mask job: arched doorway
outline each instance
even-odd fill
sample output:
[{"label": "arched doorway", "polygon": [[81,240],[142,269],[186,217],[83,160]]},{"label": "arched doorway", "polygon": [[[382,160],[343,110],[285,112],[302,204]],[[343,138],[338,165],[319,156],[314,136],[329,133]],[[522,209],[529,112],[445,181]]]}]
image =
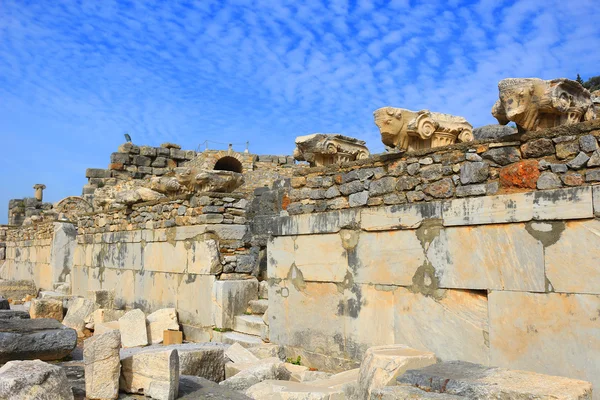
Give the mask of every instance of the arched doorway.
[{"label": "arched doorway", "polygon": [[229,171],[233,172],[242,173],[243,167],[240,161],[233,157],[229,156],[226,156],[219,159],[214,166],[214,170],[218,170]]}]

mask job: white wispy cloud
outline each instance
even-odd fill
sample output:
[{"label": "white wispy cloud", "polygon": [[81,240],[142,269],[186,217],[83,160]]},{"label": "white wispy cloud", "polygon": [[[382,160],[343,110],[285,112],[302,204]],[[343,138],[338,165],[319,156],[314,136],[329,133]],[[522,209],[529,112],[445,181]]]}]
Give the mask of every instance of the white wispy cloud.
[{"label": "white wispy cloud", "polygon": [[[497,96],[497,82],[505,77],[532,76],[546,78],[599,75],[600,9],[593,0],[572,2],[527,0],[515,1],[481,0],[477,2],[458,1],[361,0],[311,1],[202,0],[197,2],[89,0],[40,1],[4,0],[0,2],[0,134],[5,142],[22,147],[23,137],[33,137],[32,150],[7,155],[0,163],[2,177],[0,200],[30,194],[17,192],[25,168],[44,172],[49,189],[66,179],[70,193],[57,193],[57,198],[78,192],[84,180],[82,165],[103,167],[127,130],[137,143],[156,145],[164,141],[177,141],[191,149],[207,138],[229,143],[251,141],[251,150],[257,153],[291,153],[295,136],[316,132],[338,132],[365,139],[374,152],[383,150],[371,112],[384,105],[446,112],[464,116],[476,126],[495,122],[489,112]],[[71,163],[69,168],[57,162],[56,150]]]}]

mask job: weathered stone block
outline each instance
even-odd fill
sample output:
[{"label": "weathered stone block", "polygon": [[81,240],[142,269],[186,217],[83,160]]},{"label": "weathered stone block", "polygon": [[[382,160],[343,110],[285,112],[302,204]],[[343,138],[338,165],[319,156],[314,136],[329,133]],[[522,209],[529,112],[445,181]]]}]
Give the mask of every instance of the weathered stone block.
[{"label": "weathered stone block", "polygon": [[0,399],[7,399],[32,400],[50,398],[57,400],[73,400],[73,394],[70,383],[64,371],[61,367],[48,364],[38,360],[32,361],[12,361],[5,364],[0,370]]},{"label": "weathered stone block", "polygon": [[533,220],[562,220],[586,218],[593,218],[592,187],[575,187],[573,188],[568,188],[537,192],[534,193],[533,204]]},{"label": "weathered stone block", "polygon": [[494,367],[490,367],[458,361],[453,361],[434,365],[418,370],[412,370],[397,379],[399,383],[413,385],[430,392],[439,392],[480,399],[495,399],[499,398],[516,399],[558,399],[556,398],[591,400],[591,385],[587,382],[555,376],[548,376],[526,371],[510,370]]},{"label": "weathered stone block", "polygon": [[85,377],[86,397],[89,399],[116,399],[119,394],[119,381],[121,369],[119,350],[121,346],[120,335],[119,331],[115,330],[99,335],[95,335],[84,342],[83,358],[85,367]]},{"label": "weathered stone block", "polygon": [[427,252],[427,256],[433,270],[428,272],[423,279],[431,281],[433,287],[464,289],[488,289],[545,292],[544,259],[544,247],[540,241],[529,233],[524,224],[499,224],[473,227],[448,228],[441,231],[437,237],[433,238]]},{"label": "weathered stone block", "polygon": [[[595,386],[600,384],[600,365],[597,361],[597,356],[600,352],[600,346],[596,339],[600,334],[600,327],[597,320],[600,303],[600,296],[576,294],[562,294],[556,293],[538,294],[515,292],[494,292],[489,294],[490,337],[491,364],[502,367],[527,370],[548,374],[589,381]],[[571,393],[572,398],[579,398]],[[561,378],[550,377],[549,380]]]},{"label": "weathered stone block", "polygon": [[55,299],[31,299],[30,315],[32,319],[45,318],[50,318],[55,319],[59,322],[63,320],[63,301]]},{"label": "weathered stone block", "polygon": [[227,328],[232,329],[234,325],[234,316],[242,314],[246,309],[250,300],[254,300],[258,298],[258,282],[255,278],[254,279],[240,280],[216,281],[214,284],[212,294],[212,312],[213,324],[218,328]]},{"label": "weathered stone block", "polygon": [[178,351],[173,349],[165,350],[148,349],[148,350],[131,353],[124,351],[121,355],[121,368],[120,389],[128,393],[143,393],[145,396],[160,400],[172,400],[176,399],[178,394],[179,380],[180,373]]},{"label": "weathered stone block", "polygon": [[389,345],[372,347],[367,350],[361,364],[358,380],[358,387],[357,394],[359,398],[368,399],[374,389],[379,389],[394,384],[397,377],[401,375],[408,370],[422,368],[436,363],[436,358],[435,354],[430,352],[417,350],[401,344],[399,345]]},{"label": "weathered stone block", "polygon": [[432,292],[433,296],[428,296],[403,288],[399,288],[394,291],[395,343],[402,343],[419,350],[432,351],[442,360],[453,360],[457,359],[488,364],[489,360],[487,295],[478,293],[458,290],[445,290]]},{"label": "weathered stone block", "polygon": [[[411,286],[414,273],[426,260],[423,248],[414,230],[400,230],[385,232],[369,232],[361,233],[356,246],[356,260],[354,280],[356,283]],[[340,276],[343,280],[346,274],[348,263],[340,263]],[[358,236],[358,232],[354,233]]]},{"label": "weathered stone block", "polygon": [[179,330],[179,325],[177,317],[177,313],[175,308],[166,308],[164,309],[158,310],[150,314],[146,318],[148,341],[149,344],[163,343],[163,335],[165,330]]},{"label": "weathered stone block", "polygon": [[148,343],[148,336],[146,328],[146,319],[142,310],[135,309],[130,311],[118,320],[121,337],[121,343],[124,348],[140,346],[146,346]]},{"label": "weathered stone block", "polygon": [[376,208],[370,208],[361,210],[360,220],[361,228],[368,231],[377,231],[401,229],[417,229],[425,219],[437,219],[442,217],[442,204],[439,202],[430,202],[422,204],[407,204]]},{"label": "weathered stone block", "polygon": [[600,265],[600,221],[593,219],[582,221],[559,222],[546,224],[544,239],[546,247],[545,254],[545,263],[547,277],[552,290],[558,292],[600,294],[600,273],[597,266]]},{"label": "weathered stone block", "polygon": [[267,250],[268,265],[267,270],[269,278],[277,278],[284,279],[295,274],[298,279],[313,281],[326,281],[343,282],[347,269],[347,261],[346,254],[340,234],[329,234],[325,235],[303,235],[295,237],[275,237],[269,244]]},{"label": "weathered stone block", "polygon": [[533,219],[533,202],[534,196],[530,193],[514,193],[516,194],[459,199],[448,201],[443,204],[443,226],[472,225],[501,223],[527,221]]},{"label": "weathered stone block", "polygon": [[86,171],[86,178],[110,178],[111,176],[111,171],[109,170],[102,169],[88,168]]},{"label": "weathered stone block", "polygon": [[0,364],[12,360],[40,359],[41,360],[57,360],[66,357],[76,347],[77,335],[75,331],[62,325],[61,323],[53,319],[13,319],[3,320],[0,324]]}]

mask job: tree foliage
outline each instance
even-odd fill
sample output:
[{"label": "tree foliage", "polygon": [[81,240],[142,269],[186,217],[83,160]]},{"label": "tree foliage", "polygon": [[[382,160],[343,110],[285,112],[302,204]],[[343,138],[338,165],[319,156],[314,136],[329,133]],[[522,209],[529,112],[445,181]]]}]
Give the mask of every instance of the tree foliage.
[{"label": "tree foliage", "polygon": [[595,76],[590,78],[586,81],[582,83],[583,86],[591,92],[593,92],[597,90],[600,90],[600,74],[599,76]]}]

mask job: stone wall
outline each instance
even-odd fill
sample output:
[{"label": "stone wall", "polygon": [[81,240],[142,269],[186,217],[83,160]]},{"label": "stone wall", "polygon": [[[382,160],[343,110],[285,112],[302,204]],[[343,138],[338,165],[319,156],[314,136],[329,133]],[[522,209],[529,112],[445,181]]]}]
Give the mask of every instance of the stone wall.
[{"label": "stone wall", "polygon": [[83,187],[82,196],[88,200],[97,188],[116,185],[118,180],[141,179],[147,176],[162,176],[171,170],[188,162],[194,158],[197,153],[193,150],[181,150],[180,146],[169,144],[165,144],[160,147],[142,146],[138,146],[131,143],[125,143],[119,147],[117,152],[112,153],[110,157],[110,163],[107,169],[103,169],[91,168],[86,170],[86,178],[88,178],[88,184]]},{"label": "stone wall", "polygon": [[400,154],[384,154],[359,162],[349,163],[338,166],[296,169],[291,180],[287,211],[292,215],[367,206],[368,207],[424,202],[435,200],[481,196],[536,189],[550,189],[580,186],[600,182],[600,156],[597,139],[600,135],[600,121],[570,125],[522,136],[521,141],[503,142],[475,142]]},{"label": "stone wall", "polygon": [[[589,162],[597,156],[595,137],[600,134],[598,122],[554,129],[523,137],[522,142],[509,144],[481,143],[461,145],[435,151],[385,157],[335,168],[299,170],[288,188],[280,184],[272,198],[280,202],[270,215],[253,217],[254,234],[270,235],[268,246],[269,318],[271,342],[288,346],[289,351],[302,356],[303,365],[340,370],[355,365],[369,346],[396,343],[432,351],[443,360],[461,360],[583,379],[600,386],[600,320],[597,315],[600,308],[600,186],[593,186],[598,169]],[[542,190],[550,173],[557,189]],[[336,197],[318,198],[334,187],[341,193]],[[350,196],[362,193],[367,200],[357,205]],[[418,179],[415,187],[407,188],[398,182]],[[582,151],[590,160],[578,167]],[[402,204],[389,204],[391,194]],[[335,204],[343,204],[342,210],[330,210]]]},{"label": "stone wall", "polygon": [[137,204],[133,208],[88,214],[80,218],[74,261],[72,290],[74,295],[84,295],[89,289],[111,289],[116,291],[118,307],[137,308],[150,312],[166,307],[176,307],[186,336],[190,340],[210,340],[217,322],[223,319],[221,314],[229,312],[222,304],[223,298],[217,292],[220,281],[235,279],[242,280],[257,272],[258,250],[252,247],[249,233],[245,218],[247,201],[240,194],[226,194],[213,193],[160,202]]},{"label": "stone wall", "polygon": [[6,258],[0,272],[0,279],[33,279],[37,287],[43,290],[53,290],[54,284],[69,282],[73,259],[73,253],[75,246],[76,227],[72,224],[67,222],[44,222],[23,227],[13,227],[6,230]]},{"label": "stone wall", "polygon": [[8,210],[8,225],[17,226],[21,226],[27,217],[40,216],[45,211],[51,210],[53,206],[52,203],[45,203],[34,198],[25,198],[23,199],[13,199],[9,201]]}]

